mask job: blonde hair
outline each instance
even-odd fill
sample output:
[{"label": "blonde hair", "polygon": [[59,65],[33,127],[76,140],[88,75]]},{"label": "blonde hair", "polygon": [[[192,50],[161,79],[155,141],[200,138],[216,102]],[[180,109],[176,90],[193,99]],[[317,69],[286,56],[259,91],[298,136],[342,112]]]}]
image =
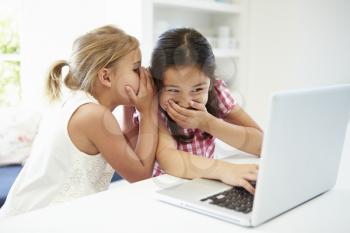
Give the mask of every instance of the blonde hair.
[{"label": "blonde hair", "polygon": [[69,66],[69,71],[64,80],[65,85],[72,90],[81,90],[92,93],[92,89],[99,70],[105,67],[107,68],[112,67],[115,62],[120,58],[126,55],[135,49],[139,47],[139,43],[137,39],[127,34],[123,31],[111,25],[107,25],[96,29],[76,39],[73,45],[73,49],[70,63],[64,60],[60,60],[54,63],[50,68],[46,85],[46,95],[53,101],[59,99],[61,95],[62,68],[65,66]]}]

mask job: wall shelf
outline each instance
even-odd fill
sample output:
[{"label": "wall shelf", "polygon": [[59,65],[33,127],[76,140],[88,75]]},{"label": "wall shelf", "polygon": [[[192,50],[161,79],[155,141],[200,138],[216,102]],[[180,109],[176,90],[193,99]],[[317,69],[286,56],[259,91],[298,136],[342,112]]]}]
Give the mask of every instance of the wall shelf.
[{"label": "wall shelf", "polygon": [[217,73],[226,81],[232,90],[238,90],[243,92],[246,86],[247,66],[248,21],[247,18],[248,1],[244,0],[225,0],[225,2],[213,0],[142,0],[143,17],[142,24],[144,46],[143,50],[145,55],[143,59],[146,64],[150,62],[150,56],[157,40],[160,35],[167,30],[181,27],[194,28],[207,38],[212,47],[216,60]]},{"label": "wall shelf", "polygon": [[163,6],[180,8],[189,9],[197,11],[203,11],[217,13],[225,13],[229,14],[240,13],[241,9],[240,6],[236,5],[237,4],[226,3],[211,1],[188,0],[178,0],[174,1],[162,0],[153,0],[156,7],[157,6]]}]

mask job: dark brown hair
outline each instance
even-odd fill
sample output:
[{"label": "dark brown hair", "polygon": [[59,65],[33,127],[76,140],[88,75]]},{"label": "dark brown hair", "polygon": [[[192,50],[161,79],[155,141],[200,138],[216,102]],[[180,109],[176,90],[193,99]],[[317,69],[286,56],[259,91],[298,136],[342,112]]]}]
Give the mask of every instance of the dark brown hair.
[{"label": "dark brown hair", "polygon": [[[163,80],[165,71],[169,68],[178,67],[194,66],[203,72],[206,76],[210,78],[210,84],[208,100],[206,107],[208,112],[215,116],[218,116],[218,98],[213,86],[216,80],[215,75],[216,64],[214,55],[211,47],[206,38],[196,30],[189,28],[178,28],[176,29],[172,29],[167,31],[161,35],[152,54],[151,61],[151,72],[157,88],[158,93],[161,93],[163,86]],[[179,127],[167,114],[167,113],[160,108],[168,119],[168,124],[171,130],[172,135],[177,141],[186,142],[192,141],[194,135],[190,135],[190,138],[179,134]],[[204,133],[205,138],[211,135]]]}]

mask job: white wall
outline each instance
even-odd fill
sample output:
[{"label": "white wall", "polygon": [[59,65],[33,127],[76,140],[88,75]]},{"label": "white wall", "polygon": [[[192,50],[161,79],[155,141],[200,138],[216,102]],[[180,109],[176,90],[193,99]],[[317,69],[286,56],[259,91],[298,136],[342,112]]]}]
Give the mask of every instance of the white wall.
[{"label": "white wall", "polygon": [[247,111],[262,125],[266,124],[268,98],[271,92],[278,90],[341,83],[350,83],[350,68],[349,64],[350,58],[350,0],[250,0],[249,5],[249,26],[248,43],[249,49],[248,54],[248,79],[243,81],[247,83],[244,94]]},{"label": "white wall", "polygon": [[[248,1],[247,34],[248,57],[247,78],[238,81],[242,85],[247,110],[261,125],[265,125],[266,120],[268,97],[272,91],[284,89],[350,82],[350,69],[348,65],[350,58],[350,11],[350,1],[346,0],[241,0]],[[129,33],[137,37],[141,42],[141,49],[145,52],[142,35],[146,35],[144,13],[145,1],[139,0],[75,0],[70,2],[55,0],[34,0],[28,1],[22,0],[21,40],[23,100],[31,104],[40,104],[42,100],[43,86],[47,70],[52,62],[58,59],[69,59],[72,43],[76,37],[96,27],[106,24],[114,24],[119,26]]]}]

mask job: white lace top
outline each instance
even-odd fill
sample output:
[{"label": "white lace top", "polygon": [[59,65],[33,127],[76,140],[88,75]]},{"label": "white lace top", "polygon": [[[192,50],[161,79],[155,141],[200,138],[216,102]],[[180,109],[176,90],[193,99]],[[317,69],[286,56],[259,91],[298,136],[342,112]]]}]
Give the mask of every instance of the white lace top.
[{"label": "white lace top", "polygon": [[105,190],[108,188],[114,171],[111,167],[100,154],[94,155],[89,155],[78,150],[70,139],[68,132],[68,123],[73,113],[82,105],[88,103],[98,103],[93,97],[81,91],[77,91],[55,111],[44,119],[40,126],[39,132],[35,139],[30,156],[11,189],[4,205],[0,210],[0,217],[16,215],[53,204],[70,200]]}]

